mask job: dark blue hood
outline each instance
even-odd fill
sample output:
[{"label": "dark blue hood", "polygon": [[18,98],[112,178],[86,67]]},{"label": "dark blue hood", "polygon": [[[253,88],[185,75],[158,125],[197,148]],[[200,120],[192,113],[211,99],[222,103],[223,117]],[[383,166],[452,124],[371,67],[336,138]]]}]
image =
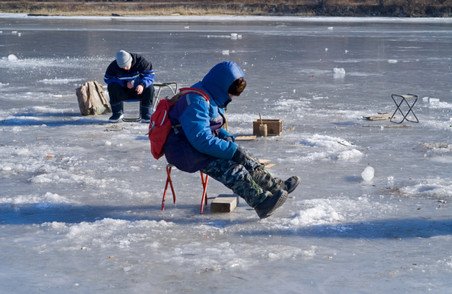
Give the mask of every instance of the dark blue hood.
[{"label": "dark blue hood", "polygon": [[240,67],[234,62],[230,61],[226,61],[218,64],[213,67],[205,76],[201,81],[202,87],[206,90],[211,94],[211,98],[215,100],[216,104],[221,108],[224,108],[230,99],[228,93],[229,88],[235,80],[239,78],[244,77],[244,73]]}]

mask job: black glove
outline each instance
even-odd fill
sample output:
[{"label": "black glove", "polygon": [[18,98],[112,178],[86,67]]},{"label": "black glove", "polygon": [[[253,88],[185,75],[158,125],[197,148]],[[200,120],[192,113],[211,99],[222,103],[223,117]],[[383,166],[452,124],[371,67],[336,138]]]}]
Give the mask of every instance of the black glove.
[{"label": "black glove", "polygon": [[233,161],[240,164],[245,164],[248,158],[248,156],[243,149],[239,146],[234,154],[232,158]]},{"label": "black glove", "polygon": [[223,139],[229,142],[235,142],[235,137],[233,136],[228,136]]}]

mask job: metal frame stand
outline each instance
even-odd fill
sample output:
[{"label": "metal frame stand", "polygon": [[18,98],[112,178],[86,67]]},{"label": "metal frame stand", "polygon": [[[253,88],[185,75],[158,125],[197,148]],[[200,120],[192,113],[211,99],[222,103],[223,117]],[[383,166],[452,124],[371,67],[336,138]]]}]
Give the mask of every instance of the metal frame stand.
[{"label": "metal frame stand", "polygon": [[[169,185],[173,196],[173,204],[177,203],[176,202],[176,194],[174,189],[173,182],[171,177],[171,173],[173,165],[167,163],[166,170],[167,177],[166,181],[165,186],[163,193],[161,207],[162,212],[165,208],[165,205],[166,193]],[[200,171],[201,180],[202,188],[203,188],[201,201],[200,208],[200,214],[203,214],[205,205],[207,205],[207,193],[208,179],[209,179],[208,175],[203,173]]]},{"label": "metal frame stand", "polygon": [[[420,123],[419,122],[419,120],[415,114],[413,110],[413,108],[416,103],[418,99],[418,96],[413,94],[407,94],[403,95],[395,94],[391,94],[391,98],[392,98],[396,106],[396,110],[395,110],[390,118],[390,121],[399,124],[406,120],[410,122]],[[396,121],[395,122],[394,117],[397,112],[398,112],[402,115],[402,119],[400,121]],[[402,104],[406,105],[408,108],[405,114],[401,108]],[[408,116],[411,113],[414,118],[414,120],[409,119]]]},{"label": "metal frame stand", "polygon": [[175,95],[177,92],[178,88],[178,84],[175,82],[165,82],[163,83],[155,83],[154,86],[155,88],[156,86],[157,90],[154,96],[153,103],[153,111],[154,111],[160,99],[161,99],[160,96],[161,93],[164,88],[168,88],[172,93],[172,95]]},{"label": "metal frame stand", "polygon": [[[178,86],[176,82],[166,82],[162,83],[154,83],[153,85],[156,90],[154,96],[152,108],[152,112],[154,111],[156,106],[161,98],[160,97],[161,92],[164,88],[168,88],[171,91],[172,95],[176,95],[178,88]],[[128,122],[136,122],[140,121],[139,113],[138,112],[138,117],[135,116],[131,117],[126,117],[126,113],[124,113],[124,116],[123,121]],[[140,102],[140,99],[131,99],[127,100],[123,100],[124,103],[133,103]]]}]

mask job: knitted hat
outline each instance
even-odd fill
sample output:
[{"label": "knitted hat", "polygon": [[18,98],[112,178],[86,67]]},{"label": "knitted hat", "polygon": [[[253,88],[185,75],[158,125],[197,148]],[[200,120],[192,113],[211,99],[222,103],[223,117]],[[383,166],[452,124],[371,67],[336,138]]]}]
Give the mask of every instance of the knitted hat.
[{"label": "knitted hat", "polygon": [[132,58],[131,54],[123,50],[121,50],[116,53],[116,61],[119,67],[122,68],[126,67],[130,67],[132,62]]}]

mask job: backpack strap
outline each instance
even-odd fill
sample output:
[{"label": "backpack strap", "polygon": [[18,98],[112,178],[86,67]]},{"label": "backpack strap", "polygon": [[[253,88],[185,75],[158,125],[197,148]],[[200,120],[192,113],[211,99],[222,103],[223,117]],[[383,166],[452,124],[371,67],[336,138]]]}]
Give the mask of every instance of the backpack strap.
[{"label": "backpack strap", "polygon": [[197,88],[193,88],[187,87],[185,88],[181,88],[179,94],[182,94],[178,97],[188,94],[193,93],[197,94],[201,96],[209,103],[210,99],[208,95],[202,90]]},{"label": "backpack strap", "polygon": [[169,99],[170,104],[173,105],[183,96],[187,94],[194,93],[195,93],[201,96],[202,96],[208,103],[210,99],[208,95],[203,91],[199,89],[186,87],[187,88],[182,88],[178,91],[180,92],[176,94],[170,98],[166,98],[168,101]]},{"label": "backpack strap", "polygon": [[[205,99],[207,103],[210,103],[210,99],[209,97],[203,90],[195,88],[185,87],[186,88],[181,88],[179,93],[178,93],[170,99],[170,103],[174,104],[183,96],[188,94],[193,93],[197,94],[201,96]],[[177,125],[173,125],[172,127],[175,133],[178,134],[179,130],[179,128],[182,126],[179,124],[175,124]]]}]

